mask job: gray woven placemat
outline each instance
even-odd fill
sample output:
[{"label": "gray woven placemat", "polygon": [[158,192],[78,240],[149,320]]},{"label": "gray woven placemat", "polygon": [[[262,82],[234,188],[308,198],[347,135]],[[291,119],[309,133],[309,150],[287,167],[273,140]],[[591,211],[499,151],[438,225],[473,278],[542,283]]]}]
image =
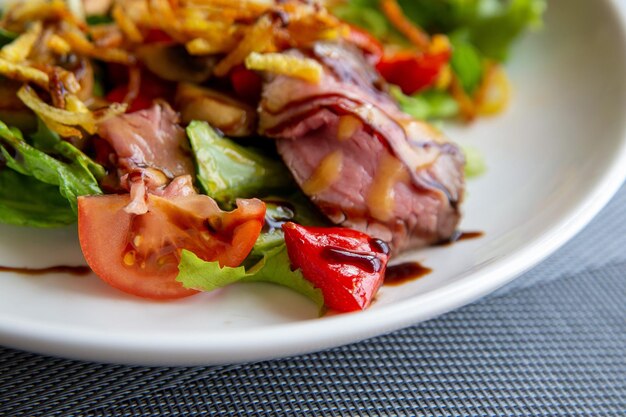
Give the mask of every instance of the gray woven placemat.
[{"label": "gray woven placemat", "polygon": [[505,288],[481,301],[438,318],[385,336],[319,353],[260,363],[218,367],[160,368],[132,367],[86,363],[46,357],[8,349],[0,349],[0,416],[175,416],[292,415],[335,416],[397,415],[478,416],[626,416],[626,188],[623,188],[609,206],[576,238],[553,256]]}]

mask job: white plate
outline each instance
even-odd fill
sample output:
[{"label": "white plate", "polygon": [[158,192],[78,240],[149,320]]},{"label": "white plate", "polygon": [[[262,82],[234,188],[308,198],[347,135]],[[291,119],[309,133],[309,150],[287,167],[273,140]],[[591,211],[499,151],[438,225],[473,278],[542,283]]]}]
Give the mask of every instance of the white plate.
[{"label": "white plate", "polygon": [[[450,136],[481,149],[489,164],[488,174],[469,183],[462,230],[484,230],[485,237],[447,247],[418,251],[404,255],[434,269],[428,277],[397,287],[383,287],[371,309],[364,312],[317,318],[314,306],[298,295],[271,285],[245,284],[175,302],[163,303],[140,300],[117,292],[93,277],[55,275],[41,276],[0,275],[0,344],[48,354],[89,360],[141,364],[209,364],[257,360],[314,351],[363,339],[422,321],[468,303],[496,289],[555,250],[578,231],[600,210],[622,183],[626,173],[626,37],[624,33],[626,2],[551,0],[544,31],[525,38],[515,51],[509,72],[516,90],[511,108],[504,115],[465,127],[449,129]],[[40,267],[52,264],[83,264],[74,230],[40,231],[5,226],[0,228],[0,265]]]}]

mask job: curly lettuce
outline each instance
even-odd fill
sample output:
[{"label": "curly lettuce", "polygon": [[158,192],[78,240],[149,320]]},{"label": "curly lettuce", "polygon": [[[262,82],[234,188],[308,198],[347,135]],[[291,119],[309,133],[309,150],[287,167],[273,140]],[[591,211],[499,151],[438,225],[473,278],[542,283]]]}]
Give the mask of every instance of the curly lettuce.
[{"label": "curly lettuce", "polygon": [[221,135],[206,122],[192,121],[186,129],[196,160],[198,181],[205,193],[223,205],[228,206],[232,205],[236,198],[256,197],[282,191],[286,189],[295,190],[296,188],[290,173],[281,161],[269,157],[254,148],[245,147]]},{"label": "curly lettuce", "polygon": [[0,223],[40,227],[58,227],[76,222],[77,197],[83,195],[102,194],[97,179],[104,175],[104,169],[68,142],[63,141],[41,123],[38,132],[27,141],[19,130],[0,122]]},{"label": "curly lettuce", "polygon": [[[482,79],[486,60],[502,62],[507,59],[514,41],[526,30],[541,27],[542,17],[547,5],[547,0],[398,0],[406,16],[429,33],[443,33],[450,37],[453,47],[451,66],[466,92],[473,93]],[[383,41],[398,39],[399,35],[381,11],[378,0],[358,0],[340,4],[333,8],[333,12],[342,19],[366,30]]]},{"label": "curly lettuce", "polygon": [[222,267],[216,262],[207,262],[199,258],[191,252],[184,250],[179,265],[179,272],[177,279],[184,287],[209,292],[237,282],[261,282],[270,283],[287,287],[306,297],[316,304],[318,309],[322,310],[324,303],[322,292],[313,286],[313,284],[304,278],[300,270],[292,270],[284,242],[265,250],[260,260],[249,269],[244,266],[236,267]]}]

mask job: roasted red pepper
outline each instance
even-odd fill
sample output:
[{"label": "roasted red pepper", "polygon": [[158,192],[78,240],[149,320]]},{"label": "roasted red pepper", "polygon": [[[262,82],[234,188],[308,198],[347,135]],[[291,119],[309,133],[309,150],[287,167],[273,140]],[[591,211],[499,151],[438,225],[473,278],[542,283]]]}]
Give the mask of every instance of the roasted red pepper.
[{"label": "roasted red pepper", "polygon": [[287,251],[293,267],[301,269],[305,278],[321,289],[326,304],[329,308],[340,311],[352,311],[364,309],[368,307],[383,281],[389,256],[389,247],[385,242],[372,238],[366,234],[355,230],[345,228],[305,227],[289,222],[282,226],[284,232]]},{"label": "roasted red pepper", "polygon": [[451,54],[449,50],[436,53],[424,53],[402,52],[382,57],[384,58],[375,66],[385,80],[400,87],[404,94],[413,94],[434,84],[445,64],[449,61]]}]

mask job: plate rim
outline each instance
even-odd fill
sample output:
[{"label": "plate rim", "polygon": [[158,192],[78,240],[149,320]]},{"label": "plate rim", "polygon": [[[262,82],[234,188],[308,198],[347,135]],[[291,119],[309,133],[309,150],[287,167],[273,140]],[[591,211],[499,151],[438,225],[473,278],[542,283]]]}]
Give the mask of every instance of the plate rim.
[{"label": "plate rim", "polygon": [[[116,338],[100,331],[68,329],[48,324],[44,325],[17,318],[7,319],[0,315],[0,340],[4,345],[50,355],[116,363],[155,365],[187,365],[235,363],[269,359],[316,351],[349,343],[390,332],[432,318],[470,303],[501,287],[549,256],[583,229],[615,195],[626,179],[626,119],[622,119],[621,139],[611,162],[587,194],[562,217],[527,244],[476,271],[464,273],[461,279],[444,286],[377,309],[326,317],[322,320],[308,320],[249,329],[221,330],[216,334],[205,333],[172,335],[167,333],[154,335],[128,334]],[[617,0],[604,0],[614,12],[621,35],[622,43],[626,44],[626,5]],[[255,340],[254,349],[250,349],[250,340]]]}]

